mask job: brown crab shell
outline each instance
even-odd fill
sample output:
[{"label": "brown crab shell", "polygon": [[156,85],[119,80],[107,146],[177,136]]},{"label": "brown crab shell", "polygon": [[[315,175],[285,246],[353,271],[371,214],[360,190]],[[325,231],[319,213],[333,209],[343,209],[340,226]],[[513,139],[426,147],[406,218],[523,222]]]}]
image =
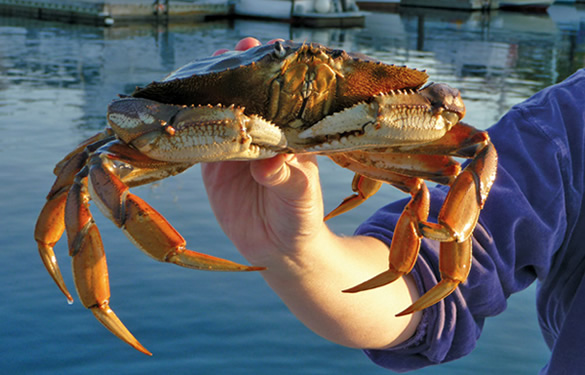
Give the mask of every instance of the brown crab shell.
[{"label": "brown crab shell", "polygon": [[[394,90],[418,90],[428,79],[426,72],[406,67],[385,64],[363,55],[330,48],[314,43],[308,44],[289,41],[266,45],[262,45],[243,52],[235,51],[194,61],[173,72],[162,81],[152,83],[143,88],[137,88],[131,96],[139,98],[145,98],[168,104],[187,105],[233,105],[244,108],[247,115],[255,114],[274,122],[284,128],[289,120],[274,119],[270,112],[271,95],[276,95],[272,89],[274,81],[280,80],[291,66],[297,63],[302,63],[312,66],[325,63],[335,74],[335,88],[328,113],[318,113],[311,117],[308,125],[319,120],[326,115],[331,114],[352,106],[360,102],[368,101],[377,94],[390,92]],[[297,118],[298,113],[291,116]]]}]

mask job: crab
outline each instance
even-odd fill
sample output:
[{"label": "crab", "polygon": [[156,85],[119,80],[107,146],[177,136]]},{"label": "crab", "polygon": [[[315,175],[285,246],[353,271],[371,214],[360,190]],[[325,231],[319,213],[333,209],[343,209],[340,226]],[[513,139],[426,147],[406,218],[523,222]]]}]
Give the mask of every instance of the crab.
[{"label": "crab", "polygon": [[[496,175],[497,153],[487,134],[461,122],[465,109],[459,91],[444,84],[425,84],[428,77],[424,71],[381,63],[365,56],[312,43],[300,44],[288,41],[197,60],[175,71],[160,82],[154,82],[112,102],[107,109],[107,129],[82,142],[55,167],[56,180],[37,221],[35,236],[42,261],[61,291],[72,301],[58,266],[53,247],[66,230],[77,292],[82,302],[107,329],[141,352],[151,354],[128,330],[109,306],[110,295],[106,260],[100,235],[89,209],[89,201],[93,200],[102,213],[120,227],[135,245],[154,259],[194,269],[224,271],[256,271],[264,268],[243,265],[187,249],[184,238],[152,207],[129,191],[130,187],[146,184],[178,174],[197,163],[268,158],[281,153],[314,153],[328,156],[336,163],[355,172],[352,187],[354,194],[344,200],[325,220],[351,210],[373,195],[385,182],[409,194],[411,198],[398,220],[389,252],[389,267],[386,271],[343,292],[357,292],[385,285],[410,272],[415,265],[422,237],[440,241],[440,282],[399,315],[406,315],[429,307],[452,293],[467,277],[471,264],[471,236]],[[429,192],[425,180],[450,186],[436,223],[428,221]],[[472,159],[463,169],[456,158]]]}]

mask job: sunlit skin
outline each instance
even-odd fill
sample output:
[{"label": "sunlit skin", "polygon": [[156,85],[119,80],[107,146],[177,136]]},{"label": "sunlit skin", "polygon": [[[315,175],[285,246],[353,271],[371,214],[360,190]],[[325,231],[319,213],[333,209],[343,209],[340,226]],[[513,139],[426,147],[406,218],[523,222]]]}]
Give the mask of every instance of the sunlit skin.
[{"label": "sunlit skin", "polygon": [[[311,155],[280,155],[273,158],[246,162],[222,162],[202,164],[202,173],[209,200],[218,221],[226,234],[245,258],[253,265],[268,267],[261,274],[269,285],[280,297],[288,307],[305,325],[324,338],[348,347],[381,349],[398,345],[412,336],[421,318],[420,312],[396,318],[398,313],[418,299],[419,295],[412,278],[407,275],[386,286],[354,294],[341,292],[385,270],[388,263],[388,247],[376,238],[361,236],[340,236],[333,233],[323,221],[324,209],[316,157]],[[235,46],[235,50],[245,50],[261,44],[255,38],[244,38]],[[220,49],[214,55],[228,51]]]}]

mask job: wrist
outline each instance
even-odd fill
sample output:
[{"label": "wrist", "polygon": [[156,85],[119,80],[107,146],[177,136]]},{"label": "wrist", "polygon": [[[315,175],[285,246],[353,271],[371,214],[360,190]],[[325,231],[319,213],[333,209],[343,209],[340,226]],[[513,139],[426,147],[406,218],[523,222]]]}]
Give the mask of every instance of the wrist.
[{"label": "wrist", "polygon": [[402,317],[394,316],[419,297],[414,282],[408,275],[386,286],[355,294],[343,293],[342,290],[356,285],[386,269],[388,265],[389,248],[379,240],[369,237],[341,237],[334,234],[327,227],[311,245],[301,249],[296,253],[299,257],[288,257],[273,268],[262,272],[267,282],[297,317],[308,327],[318,334],[331,341],[348,347],[381,349],[399,344],[413,335],[420,320],[420,313]]}]

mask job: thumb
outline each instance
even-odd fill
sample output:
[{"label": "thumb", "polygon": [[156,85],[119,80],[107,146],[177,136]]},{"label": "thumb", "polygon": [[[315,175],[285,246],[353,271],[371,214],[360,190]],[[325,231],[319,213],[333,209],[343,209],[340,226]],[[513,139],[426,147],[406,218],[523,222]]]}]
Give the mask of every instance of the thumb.
[{"label": "thumb", "polygon": [[319,188],[318,171],[316,156],[310,155],[303,155],[281,154],[269,159],[253,161],[250,167],[253,178],[261,185],[273,191],[277,194],[286,199],[293,200],[308,198],[305,194],[309,194]]}]

